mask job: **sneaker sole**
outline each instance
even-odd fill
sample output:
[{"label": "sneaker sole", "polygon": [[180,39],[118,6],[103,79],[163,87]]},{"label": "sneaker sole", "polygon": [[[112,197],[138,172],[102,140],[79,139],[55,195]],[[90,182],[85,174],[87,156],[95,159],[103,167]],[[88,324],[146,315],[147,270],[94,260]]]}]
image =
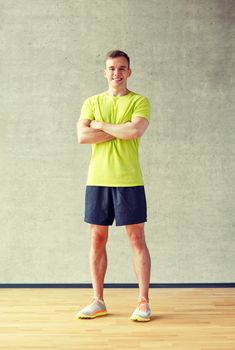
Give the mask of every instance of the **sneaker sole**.
[{"label": "sneaker sole", "polygon": [[108,314],[107,311],[100,311],[96,313],[91,315],[84,314],[80,313],[76,315],[76,318],[79,319],[92,319],[97,317],[104,316]]},{"label": "sneaker sole", "polygon": [[144,318],[140,316],[134,315],[136,316],[132,316],[130,319],[133,321],[142,322],[147,322],[151,320],[151,317],[147,318]]}]

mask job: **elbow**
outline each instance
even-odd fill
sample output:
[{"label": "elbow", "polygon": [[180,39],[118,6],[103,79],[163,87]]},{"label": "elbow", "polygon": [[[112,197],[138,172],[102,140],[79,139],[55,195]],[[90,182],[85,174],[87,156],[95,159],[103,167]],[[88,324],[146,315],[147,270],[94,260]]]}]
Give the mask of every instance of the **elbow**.
[{"label": "elbow", "polygon": [[85,143],[85,138],[83,136],[78,134],[77,139],[78,139],[78,143],[81,144],[85,144],[86,142]]},{"label": "elbow", "polygon": [[140,129],[136,128],[133,130],[132,137],[133,138],[140,138],[142,135],[142,133]]},{"label": "elbow", "polygon": [[77,139],[79,144],[84,144],[85,143],[85,139],[83,134],[81,134],[83,133],[78,131],[77,134]]},{"label": "elbow", "polygon": [[138,129],[134,129],[132,130],[128,133],[125,134],[120,138],[124,140],[136,139],[141,137],[142,136],[139,130]]},{"label": "elbow", "polygon": [[80,129],[77,123],[77,139],[79,144],[84,144],[85,142],[85,141],[84,132],[83,134],[81,127]]}]

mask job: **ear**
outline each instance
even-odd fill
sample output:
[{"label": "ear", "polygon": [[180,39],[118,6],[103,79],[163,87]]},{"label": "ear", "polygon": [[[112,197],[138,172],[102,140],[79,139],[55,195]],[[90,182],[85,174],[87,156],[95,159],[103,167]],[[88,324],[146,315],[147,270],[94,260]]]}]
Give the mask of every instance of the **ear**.
[{"label": "ear", "polygon": [[106,69],[103,69],[103,74],[105,78],[107,77],[106,74]]},{"label": "ear", "polygon": [[129,73],[128,77],[130,77],[132,75],[132,71],[133,70],[129,69]]}]

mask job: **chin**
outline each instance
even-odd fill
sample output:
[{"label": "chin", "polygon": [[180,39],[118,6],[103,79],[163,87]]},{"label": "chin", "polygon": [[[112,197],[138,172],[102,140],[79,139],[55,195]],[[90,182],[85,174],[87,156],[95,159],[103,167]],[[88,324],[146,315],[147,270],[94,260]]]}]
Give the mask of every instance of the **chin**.
[{"label": "chin", "polygon": [[112,82],[112,87],[118,87],[123,85],[123,81],[118,83],[115,83],[113,80]]}]

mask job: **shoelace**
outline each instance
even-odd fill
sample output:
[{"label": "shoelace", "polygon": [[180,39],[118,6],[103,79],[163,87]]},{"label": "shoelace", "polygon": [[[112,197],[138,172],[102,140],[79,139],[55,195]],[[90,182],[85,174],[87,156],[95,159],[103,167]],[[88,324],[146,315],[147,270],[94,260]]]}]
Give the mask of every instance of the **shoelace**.
[{"label": "shoelace", "polygon": [[138,301],[138,307],[140,311],[146,312],[147,310],[147,302],[145,298],[140,298],[142,299]]}]

